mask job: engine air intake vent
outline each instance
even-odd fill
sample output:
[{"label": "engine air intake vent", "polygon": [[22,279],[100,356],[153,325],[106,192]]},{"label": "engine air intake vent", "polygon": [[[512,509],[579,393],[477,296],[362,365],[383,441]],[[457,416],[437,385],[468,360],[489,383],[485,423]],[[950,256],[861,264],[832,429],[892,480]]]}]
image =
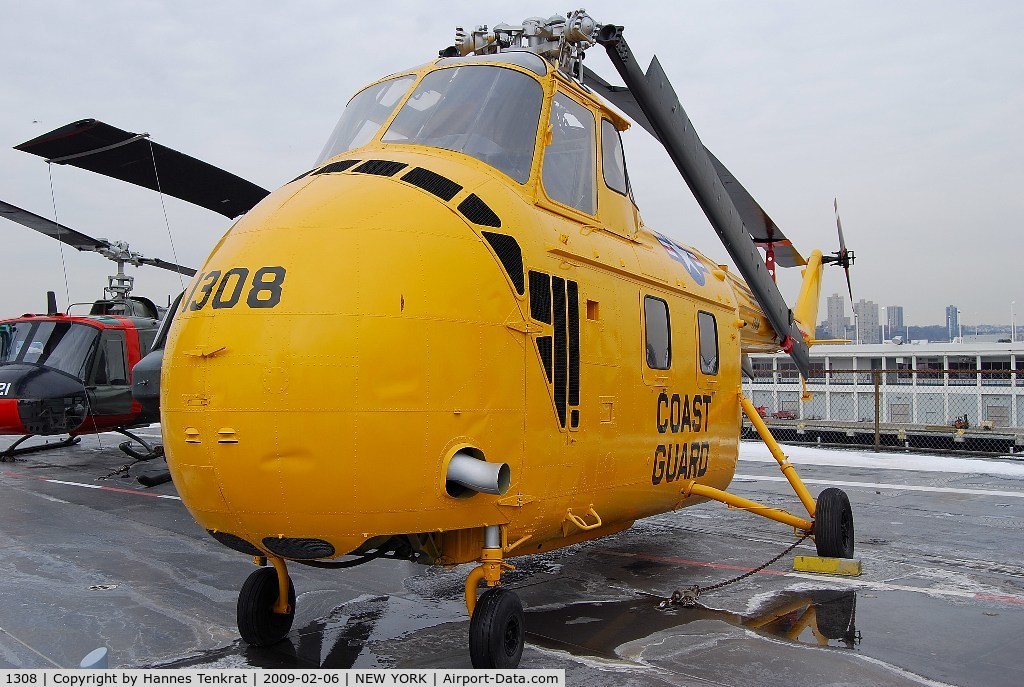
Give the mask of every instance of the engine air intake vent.
[{"label": "engine air intake vent", "polygon": [[543,364],[549,385],[552,381],[552,357],[553,353],[551,336],[541,336],[536,339],[537,348]]},{"label": "engine air intake vent", "polygon": [[242,553],[253,556],[263,556],[266,554],[249,542],[235,535],[223,532],[212,530],[207,530],[210,535],[221,544],[229,548]]},{"label": "engine air intake vent", "polygon": [[417,167],[402,176],[402,180],[414,185],[443,199],[449,201],[462,190],[462,186],[439,174],[423,168]]},{"label": "engine air intake vent", "polygon": [[458,209],[464,216],[472,222],[479,225],[500,228],[501,226],[501,220],[486,203],[475,194],[471,194],[459,204]]},{"label": "engine air intake vent", "polygon": [[569,357],[568,364],[568,406],[578,406],[580,402],[580,331],[578,287],[577,282],[571,280],[567,282],[567,323],[568,353]]},{"label": "engine air intake vent", "polygon": [[368,160],[354,169],[354,173],[359,173],[383,176],[392,176],[406,167],[407,164],[398,162],[381,160]]},{"label": "engine air intake vent", "polygon": [[333,545],[323,540],[311,538],[291,538],[265,537],[262,542],[268,551],[283,557],[300,560],[326,558],[334,555],[335,549]]},{"label": "engine air intake vent", "polygon": [[550,276],[544,273],[533,271],[529,271],[530,291],[530,297],[531,317],[540,322],[551,324],[551,299]]},{"label": "engine air intake vent", "polygon": [[521,248],[514,237],[485,231],[481,233],[491,246],[514,285],[518,294],[523,295],[525,291],[524,271]]},{"label": "engine air intake vent", "polygon": [[359,162],[359,160],[342,160],[344,161],[333,162],[318,169],[311,173],[313,174],[337,173],[346,171]]},{"label": "engine air intake vent", "polygon": [[553,390],[556,409],[561,427],[565,428],[567,417],[567,392],[568,372],[567,368],[568,354],[567,348],[566,295],[565,279],[552,275],[553,313],[554,358],[553,365]]}]

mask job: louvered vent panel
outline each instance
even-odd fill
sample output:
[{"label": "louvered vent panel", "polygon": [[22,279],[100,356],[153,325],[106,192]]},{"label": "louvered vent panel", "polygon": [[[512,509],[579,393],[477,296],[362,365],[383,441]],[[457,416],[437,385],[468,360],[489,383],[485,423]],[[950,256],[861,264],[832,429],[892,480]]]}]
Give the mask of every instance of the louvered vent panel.
[{"label": "louvered vent panel", "polygon": [[439,174],[423,168],[418,167],[403,175],[402,180],[429,192],[448,202],[462,190],[462,186]]},{"label": "louvered vent panel", "polygon": [[383,176],[392,176],[406,167],[405,163],[381,160],[368,160],[354,169],[354,173],[359,173]]},{"label": "louvered vent panel", "polygon": [[491,246],[516,289],[517,293],[521,295],[525,293],[524,272],[521,248],[514,237],[485,231],[481,233]]},{"label": "louvered vent panel", "polygon": [[486,203],[474,194],[471,194],[459,204],[458,209],[464,216],[472,222],[479,225],[500,228],[501,224],[500,219]]},{"label": "louvered vent panel", "polygon": [[531,317],[537,321],[549,324],[551,323],[551,299],[550,276],[544,273],[529,271],[529,277],[530,297]]},{"label": "louvered vent panel", "polygon": [[342,161],[334,162],[312,172],[312,174],[320,174],[344,172],[357,164],[360,160],[344,160]]}]

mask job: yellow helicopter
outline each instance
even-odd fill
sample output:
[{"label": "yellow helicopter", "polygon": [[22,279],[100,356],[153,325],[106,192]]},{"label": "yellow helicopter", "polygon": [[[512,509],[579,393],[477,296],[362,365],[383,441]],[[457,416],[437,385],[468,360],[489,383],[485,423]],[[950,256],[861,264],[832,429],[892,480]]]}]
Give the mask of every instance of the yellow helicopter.
[{"label": "yellow helicopter", "polygon": [[[517,595],[499,584],[513,557],[551,550],[625,530],[638,519],[714,499],[812,533],[820,556],[852,557],[854,529],[850,501],[840,489],[825,489],[816,499],[807,491],[740,387],[746,353],[784,349],[806,377],[824,263],[850,267],[852,251],[803,258],[734,177],[701,143],[656,59],[644,74],[618,28],[580,12],[458,31],[456,44],[427,64],[380,79],[352,97],[315,168],[256,203],[221,239],[186,292],[168,334],[159,386],[163,436],[170,472],[187,509],[221,544],[253,557],[259,567],[241,587],[237,610],[239,633],[250,645],[274,644],[290,630],[296,600],[286,562],[341,569],[385,557],[448,566],[478,561],[465,583],[471,662],[478,667],[515,667],[524,647],[524,614]],[[619,134],[630,125],[602,96],[661,141],[729,251],[740,275],[644,225],[631,192]],[[744,413],[771,447],[807,513],[804,518],[725,492],[735,472]],[[603,45],[626,86],[612,86],[581,66],[584,51]],[[804,267],[802,292],[792,310],[774,285],[774,265]]]}]

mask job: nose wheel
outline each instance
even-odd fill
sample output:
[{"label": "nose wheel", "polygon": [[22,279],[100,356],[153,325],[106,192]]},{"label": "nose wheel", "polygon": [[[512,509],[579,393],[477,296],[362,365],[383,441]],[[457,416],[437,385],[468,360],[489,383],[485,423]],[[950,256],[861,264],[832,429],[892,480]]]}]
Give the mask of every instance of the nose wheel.
[{"label": "nose wheel", "polygon": [[515,668],[519,664],[523,651],[525,639],[525,618],[522,604],[517,594],[507,589],[496,587],[488,590],[478,600],[471,618],[469,640],[471,660],[474,668],[495,669]]},{"label": "nose wheel", "polygon": [[287,585],[287,604],[280,604],[280,580],[276,567],[261,567],[253,572],[246,580],[240,591],[237,604],[237,624],[241,639],[252,646],[266,646],[276,643],[285,637],[291,628],[294,617],[295,605],[295,590],[290,578],[285,571],[283,578]]}]

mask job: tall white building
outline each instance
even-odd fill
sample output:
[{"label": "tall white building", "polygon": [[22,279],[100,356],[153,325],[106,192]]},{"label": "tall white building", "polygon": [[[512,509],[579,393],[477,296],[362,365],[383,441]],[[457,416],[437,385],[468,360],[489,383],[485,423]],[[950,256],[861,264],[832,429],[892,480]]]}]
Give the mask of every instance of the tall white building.
[{"label": "tall white building", "polygon": [[845,299],[839,292],[827,297],[826,303],[827,309],[827,315],[825,323],[831,337],[836,338],[845,338],[849,324],[849,319],[845,314]]},{"label": "tall white building", "polygon": [[856,343],[869,344],[876,344],[882,342],[882,333],[879,324],[879,306],[873,302],[861,299],[854,306],[854,310],[857,320],[858,339]]}]

